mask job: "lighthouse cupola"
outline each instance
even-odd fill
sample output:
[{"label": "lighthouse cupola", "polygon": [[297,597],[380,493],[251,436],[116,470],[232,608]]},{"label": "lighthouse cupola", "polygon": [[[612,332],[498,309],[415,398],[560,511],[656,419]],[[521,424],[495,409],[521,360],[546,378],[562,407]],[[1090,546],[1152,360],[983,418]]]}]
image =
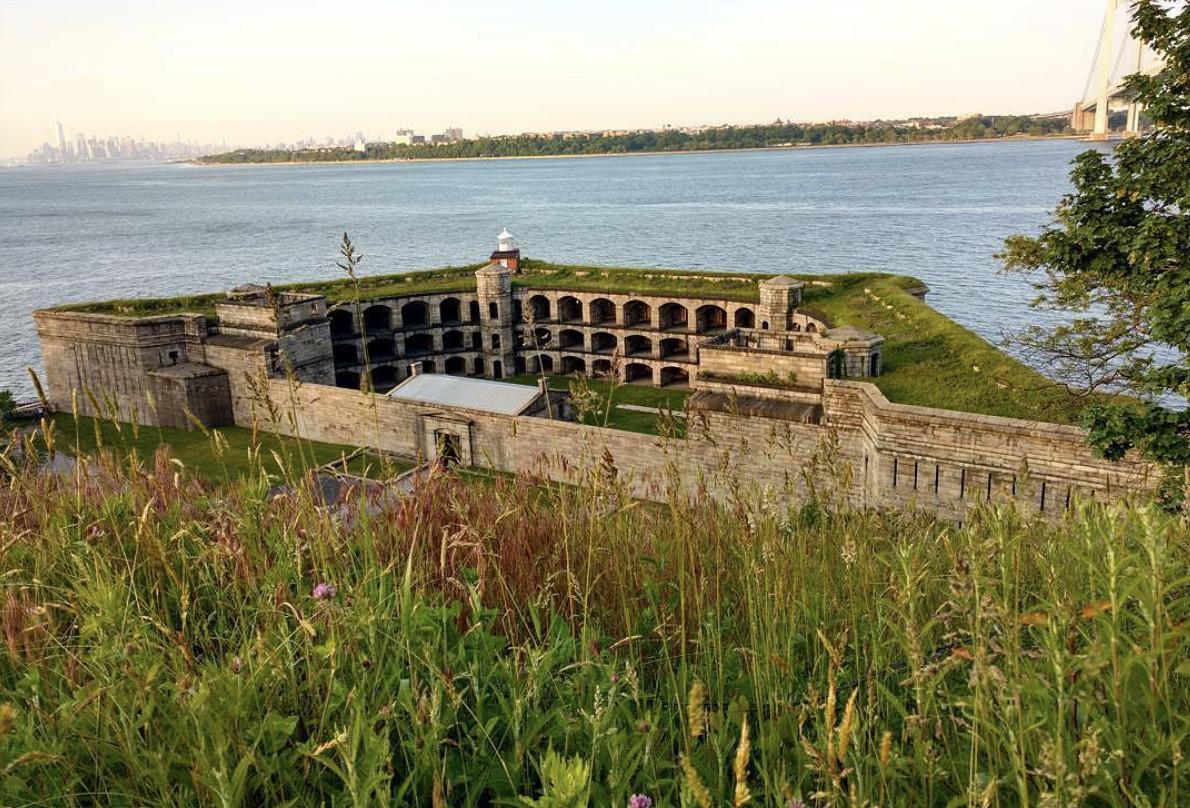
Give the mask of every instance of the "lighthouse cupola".
[{"label": "lighthouse cupola", "polygon": [[498,263],[514,272],[520,272],[520,251],[512,234],[505,227],[497,237],[498,242],[496,251],[492,253],[490,257],[492,262]]}]

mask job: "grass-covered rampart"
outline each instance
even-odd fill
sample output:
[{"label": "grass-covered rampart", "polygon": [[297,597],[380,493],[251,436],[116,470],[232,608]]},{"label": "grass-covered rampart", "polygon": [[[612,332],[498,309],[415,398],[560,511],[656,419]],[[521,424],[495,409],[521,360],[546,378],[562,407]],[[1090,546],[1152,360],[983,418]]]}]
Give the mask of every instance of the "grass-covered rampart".
[{"label": "grass-covered rampart", "polygon": [[[1059,524],[1025,524],[1005,510],[980,512],[959,528],[920,515],[781,508],[771,491],[743,490],[719,505],[673,488],[667,501],[649,506],[624,497],[611,459],[566,487],[499,477],[474,486],[440,475],[408,498],[371,509],[327,511],[306,486],[302,452],[279,466],[258,458],[236,478],[213,484],[157,454],[124,453],[88,460],[69,474],[47,474],[7,452],[0,491],[0,562],[4,567],[0,661],[0,803],[7,805],[219,805],[624,806],[638,793],[660,806],[787,805],[1183,805],[1190,797],[1185,752],[1190,723],[1190,535],[1185,522],[1141,508],[1086,506]],[[825,450],[812,464],[831,480],[831,453]],[[295,486],[289,496],[265,497],[280,480]]]}]

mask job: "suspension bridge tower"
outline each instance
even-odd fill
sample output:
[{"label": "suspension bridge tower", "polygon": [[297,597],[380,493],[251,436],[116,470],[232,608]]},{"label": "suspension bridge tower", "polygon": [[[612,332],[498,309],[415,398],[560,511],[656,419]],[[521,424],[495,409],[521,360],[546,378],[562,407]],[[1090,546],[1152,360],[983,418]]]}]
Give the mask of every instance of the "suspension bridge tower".
[{"label": "suspension bridge tower", "polygon": [[1157,73],[1163,65],[1154,52],[1133,36],[1131,30],[1131,0],[1108,0],[1097,45],[1082,96],[1073,109],[1071,127],[1076,131],[1090,133],[1093,139],[1106,139],[1111,136],[1111,108],[1126,108],[1125,135],[1135,135],[1140,131],[1142,110],[1135,98],[1129,97],[1123,87],[1125,77],[1137,73]]}]

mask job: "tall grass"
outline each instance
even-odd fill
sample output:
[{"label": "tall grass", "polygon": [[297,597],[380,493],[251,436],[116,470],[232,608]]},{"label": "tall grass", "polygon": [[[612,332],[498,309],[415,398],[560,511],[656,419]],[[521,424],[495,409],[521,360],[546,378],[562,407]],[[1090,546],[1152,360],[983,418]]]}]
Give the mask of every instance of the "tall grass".
[{"label": "tall grass", "polygon": [[263,461],[234,483],[209,484],[160,452],[151,457],[100,455],[55,475],[9,453],[1,496],[0,803],[7,805],[627,805],[632,794],[649,795],[655,805],[1181,805],[1190,802],[1184,752],[1190,724],[1189,533],[1185,523],[1140,506],[1082,506],[1059,524],[1025,523],[1009,511],[989,509],[957,528],[922,516],[785,508],[758,490],[719,504],[673,491],[668,502],[648,504],[628,499],[608,463],[572,487],[502,477],[478,485],[437,473],[408,498],[379,508],[323,508],[303,468],[288,469],[289,494],[272,498]]}]

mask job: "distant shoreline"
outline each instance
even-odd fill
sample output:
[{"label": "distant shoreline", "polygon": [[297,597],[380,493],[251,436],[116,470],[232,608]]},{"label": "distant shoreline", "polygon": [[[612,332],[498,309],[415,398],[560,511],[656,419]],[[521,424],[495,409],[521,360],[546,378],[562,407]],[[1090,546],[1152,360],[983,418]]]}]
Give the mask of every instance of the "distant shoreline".
[{"label": "distant shoreline", "polygon": [[1016,135],[998,138],[977,138],[904,142],[827,144],[705,149],[665,150],[622,152],[608,152],[585,154],[479,156],[463,157],[363,159],[355,160],[316,160],[250,161],[219,163],[201,162],[197,160],[182,161],[178,164],[188,164],[204,168],[221,168],[243,166],[259,167],[265,166],[346,165],[437,163],[524,160],[590,159],[621,157],[660,156],[746,152],[801,151],[836,149],[961,145],[1068,140],[1090,141],[1086,135]]}]

